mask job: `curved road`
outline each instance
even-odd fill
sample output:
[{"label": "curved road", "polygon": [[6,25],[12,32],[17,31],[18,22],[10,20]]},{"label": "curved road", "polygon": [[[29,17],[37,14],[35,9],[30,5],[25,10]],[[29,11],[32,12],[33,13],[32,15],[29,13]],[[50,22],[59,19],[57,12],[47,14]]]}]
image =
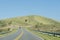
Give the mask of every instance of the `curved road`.
[{"label": "curved road", "polygon": [[24,29],[23,30],[24,33],[20,39],[21,40],[42,40],[42,39],[31,33]]},{"label": "curved road", "polygon": [[1,37],[0,40],[13,40],[21,33],[21,29],[18,29],[18,31],[9,35],[8,34],[4,37]]},{"label": "curved road", "polygon": [[0,39],[1,40],[13,40],[19,36],[23,29],[23,34],[19,40],[42,40],[42,39],[33,34],[29,32],[23,28],[22,29],[18,29],[18,31],[14,33],[1,38]]}]

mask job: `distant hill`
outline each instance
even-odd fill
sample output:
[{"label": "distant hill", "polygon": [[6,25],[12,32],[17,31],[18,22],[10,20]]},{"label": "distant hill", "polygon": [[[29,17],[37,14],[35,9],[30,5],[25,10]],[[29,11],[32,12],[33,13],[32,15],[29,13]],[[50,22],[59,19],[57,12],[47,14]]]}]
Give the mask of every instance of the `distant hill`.
[{"label": "distant hill", "polygon": [[[22,17],[8,18],[8,19],[5,19],[3,21],[6,21],[4,23],[6,23],[7,25],[25,25],[26,26],[26,25],[29,25],[32,26],[32,28],[37,30],[42,30],[42,31],[54,31],[54,32],[60,32],[60,22],[58,22],[50,18],[47,18],[42,16],[37,16],[38,15],[22,16]],[[1,22],[2,20],[0,20]],[[2,24],[3,24],[3,23]]]}]

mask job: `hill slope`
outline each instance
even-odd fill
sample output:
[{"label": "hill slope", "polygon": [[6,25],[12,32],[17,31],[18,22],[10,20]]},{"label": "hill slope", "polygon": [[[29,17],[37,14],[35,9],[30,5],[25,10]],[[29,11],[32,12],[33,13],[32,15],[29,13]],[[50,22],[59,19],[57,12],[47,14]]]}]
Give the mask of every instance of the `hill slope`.
[{"label": "hill slope", "polygon": [[[4,20],[7,25],[22,25],[20,26],[24,25],[24,26],[28,25],[32,26],[32,28],[36,30],[49,31],[60,32],[60,23],[52,19],[40,16],[33,15],[31,16],[25,16],[21,17],[9,18]],[[3,24],[3,23],[2,22],[2,24]]]}]

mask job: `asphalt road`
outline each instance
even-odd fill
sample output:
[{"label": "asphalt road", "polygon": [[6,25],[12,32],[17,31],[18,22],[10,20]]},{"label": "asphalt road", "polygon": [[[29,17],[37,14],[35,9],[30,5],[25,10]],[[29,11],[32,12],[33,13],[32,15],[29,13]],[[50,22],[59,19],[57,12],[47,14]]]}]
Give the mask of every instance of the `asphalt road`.
[{"label": "asphalt road", "polygon": [[19,34],[20,36],[21,31],[20,30],[22,29],[18,29],[18,31],[12,34],[8,35],[8,33],[5,37],[1,37],[0,40],[14,40]]},{"label": "asphalt road", "polygon": [[22,28],[22,29],[18,29],[18,31],[14,33],[9,35],[7,33],[7,36],[0,38],[0,40],[13,40],[19,36],[23,29],[23,33],[23,34],[19,40],[42,40],[42,39],[31,33],[26,30],[27,29]]},{"label": "asphalt road", "polygon": [[24,32],[22,36],[19,40],[42,40],[42,39],[31,33],[24,29],[23,28],[23,32]]}]

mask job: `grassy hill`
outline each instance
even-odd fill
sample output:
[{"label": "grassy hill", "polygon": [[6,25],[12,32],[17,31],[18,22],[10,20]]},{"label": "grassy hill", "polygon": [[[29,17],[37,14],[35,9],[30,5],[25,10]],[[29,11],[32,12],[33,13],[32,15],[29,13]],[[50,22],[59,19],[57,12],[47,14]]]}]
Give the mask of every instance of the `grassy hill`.
[{"label": "grassy hill", "polygon": [[[0,20],[1,21],[3,21],[2,24],[6,25],[4,26],[9,25],[20,25],[23,26],[21,25],[26,26],[28,25],[31,26],[32,29],[37,30],[45,31],[56,32],[60,32],[60,22],[58,22],[52,19],[41,16],[33,15],[31,15],[29,16],[17,17],[13,18],[9,18],[2,20]],[[1,23],[0,21],[0,26],[2,26]]]}]

